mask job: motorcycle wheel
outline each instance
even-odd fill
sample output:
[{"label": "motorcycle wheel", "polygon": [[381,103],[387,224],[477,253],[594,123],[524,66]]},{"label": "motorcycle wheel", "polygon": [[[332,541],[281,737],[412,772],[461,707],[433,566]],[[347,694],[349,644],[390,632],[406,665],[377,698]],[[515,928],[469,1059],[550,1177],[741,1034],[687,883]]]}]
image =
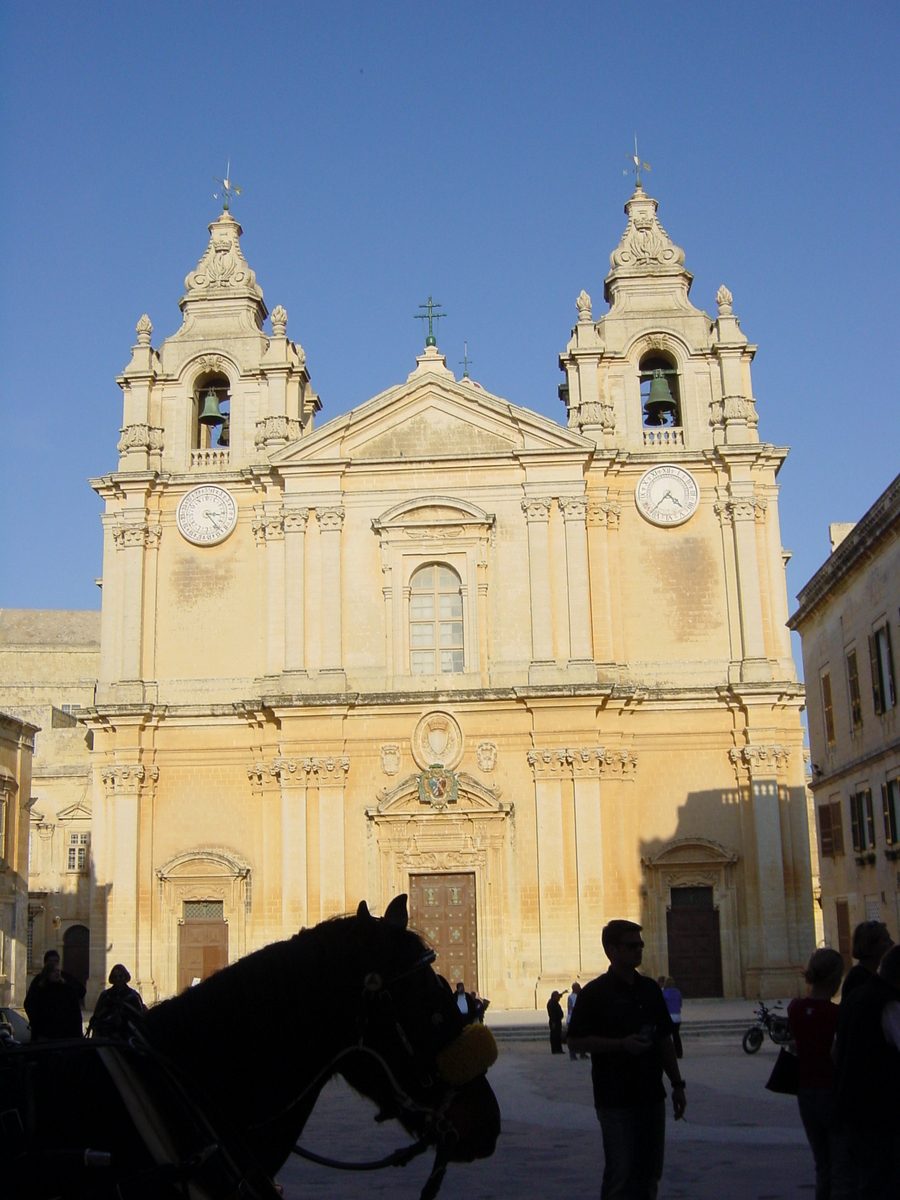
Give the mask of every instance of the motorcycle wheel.
[{"label": "motorcycle wheel", "polygon": [[751,1027],[745,1034],[742,1041],[742,1048],[748,1054],[752,1054],[757,1052],[761,1046],[763,1041],[763,1031],[757,1027]]}]

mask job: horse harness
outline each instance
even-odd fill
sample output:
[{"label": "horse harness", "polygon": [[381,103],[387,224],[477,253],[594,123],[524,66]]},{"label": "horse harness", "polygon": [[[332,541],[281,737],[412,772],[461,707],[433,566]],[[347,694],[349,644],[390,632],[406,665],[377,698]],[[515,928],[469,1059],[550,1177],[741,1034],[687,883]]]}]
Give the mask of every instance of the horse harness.
[{"label": "horse harness", "polygon": [[[393,1031],[404,1052],[411,1058],[416,1058],[413,1046],[393,1008],[393,998],[389,989],[398,982],[429,966],[435,961],[436,952],[429,950],[408,967],[386,978],[374,972],[365,977],[356,1024],[358,1036],[358,1042],[339,1051],[283,1112],[298,1105],[314,1087],[333,1075],[339,1062],[350,1055],[361,1053],[372,1057],[381,1068],[393,1092],[395,1102],[406,1112],[426,1115],[428,1131],[411,1145],[399,1148],[381,1159],[363,1162],[348,1162],[317,1154],[297,1144],[292,1148],[292,1153],[323,1166],[347,1171],[371,1171],[393,1166],[404,1166],[427,1150],[432,1143],[437,1145],[434,1165],[420,1195],[420,1200],[433,1200],[440,1189],[449,1159],[449,1151],[459,1136],[446,1114],[456,1094],[456,1089],[449,1088],[441,1104],[437,1106],[423,1105],[414,1100],[402,1086],[380,1052],[365,1044],[365,1031],[369,1023],[368,1010],[377,998],[393,1025]],[[425,1089],[434,1086],[434,1078],[427,1072],[420,1081]],[[378,1113],[375,1120],[385,1120],[386,1116]]]}]

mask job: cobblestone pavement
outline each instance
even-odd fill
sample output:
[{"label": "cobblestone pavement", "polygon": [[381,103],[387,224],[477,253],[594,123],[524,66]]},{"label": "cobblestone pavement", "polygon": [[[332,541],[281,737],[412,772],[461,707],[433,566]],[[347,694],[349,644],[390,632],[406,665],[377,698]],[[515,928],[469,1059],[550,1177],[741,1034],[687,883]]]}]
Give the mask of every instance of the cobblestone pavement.
[{"label": "cobblestone pavement", "polygon": [[[778,1050],[769,1042],[753,1057],[744,1054],[736,1037],[731,1043],[702,1038],[686,1040],[683,1072],[688,1084],[688,1113],[685,1122],[667,1121],[666,1166],[659,1200],[778,1200],[814,1196],[813,1167],[794,1098],[769,1094],[764,1087]],[[598,1197],[603,1160],[599,1126],[592,1106],[589,1062],[550,1055],[548,1047],[537,1042],[505,1043],[489,1077],[502,1109],[503,1128],[494,1157],[484,1162],[450,1166],[440,1195],[443,1200],[486,1200],[493,1197],[539,1197],[544,1200]],[[301,1140],[310,1150],[340,1157],[372,1158],[381,1156],[407,1140],[397,1125],[374,1126],[372,1105],[356,1096],[341,1080],[327,1085]],[[280,1176],[287,1200],[346,1200],[382,1195],[416,1200],[431,1165],[428,1155],[405,1167],[362,1176],[334,1171],[293,1159]]]}]

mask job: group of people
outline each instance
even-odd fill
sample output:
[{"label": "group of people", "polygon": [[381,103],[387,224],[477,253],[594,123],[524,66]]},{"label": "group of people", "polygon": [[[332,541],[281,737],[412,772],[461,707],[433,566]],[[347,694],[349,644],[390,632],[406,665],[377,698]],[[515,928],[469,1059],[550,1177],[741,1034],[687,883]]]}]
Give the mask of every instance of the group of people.
[{"label": "group of people", "polygon": [[487,999],[480,997],[476,989],[466,992],[464,981],[457,981],[455,992],[457,1003],[461,1013],[473,1021],[483,1022],[485,1012],[490,1003]]},{"label": "group of people", "polygon": [[[894,946],[885,924],[868,920],[854,930],[852,953],[857,962],[844,979],[843,957],[833,949],[819,949],[812,954],[805,973],[809,996],[792,1001],[788,1009],[788,1022],[798,1060],[798,1106],[816,1166],[816,1200],[895,1200],[900,1194],[900,946]],[[840,1006],[832,1001],[841,988]]]},{"label": "group of people", "polygon": [[[32,1041],[72,1038],[80,1038],[84,1035],[82,1006],[86,993],[84,983],[61,969],[60,954],[52,949],[45,953],[42,969],[29,986],[24,1002],[24,1008],[30,1024]],[[101,992],[88,1025],[88,1035],[107,1036],[119,1034],[126,1030],[129,1018],[146,1010],[139,993],[129,986],[131,976],[124,964],[116,964],[111,970],[108,979],[110,987]]]}]

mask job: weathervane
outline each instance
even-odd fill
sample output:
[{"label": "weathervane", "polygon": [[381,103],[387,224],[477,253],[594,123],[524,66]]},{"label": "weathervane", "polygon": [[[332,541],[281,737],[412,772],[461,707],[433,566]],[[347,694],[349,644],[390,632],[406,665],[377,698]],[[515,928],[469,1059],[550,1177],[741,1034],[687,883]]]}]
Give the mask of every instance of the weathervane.
[{"label": "weathervane", "polygon": [[428,313],[423,313],[415,314],[414,319],[418,319],[424,322],[427,318],[428,324],[428,333],[425,343],[425,347],[436,347],[437,343],[434,335],[433,322],[448,314],[434,311],[440,307],[440,302],[434,302],[430,294],[426,304],[420,304],[418,307],[422,309],[426,309]]},{"label": "weathervane", "polygon": [[636,188],[642,188],[641,175],[641,169],[651,170],[650,164],[641,160],[638,154],[637,136],[635,133],[634,146],[634,155],[629,154],[625,155],[633,162],[633,168],[625,169],[622,174],[627,175],[631,169],[634,171],[636,178]]},{"label": "weathervane", "polygon": [[464,366],[463,378],[469,378],[468,366],[473,360],[468,359],[467,348],[467,341],[464,341],[464,359],[459,361],[460,365]]},{"label": "weathervane", "polygon": [[[228,212],[230,208],[232,197],[241,195],[241,188],[235,185],[230,178],[230,157],[227,162],[225,177],[221,179],[215,176],[214,181],[219,185],[222,193],[223,203],[223,211]],[[214,193],[214,199],[219,199],[219,192]]]}]

